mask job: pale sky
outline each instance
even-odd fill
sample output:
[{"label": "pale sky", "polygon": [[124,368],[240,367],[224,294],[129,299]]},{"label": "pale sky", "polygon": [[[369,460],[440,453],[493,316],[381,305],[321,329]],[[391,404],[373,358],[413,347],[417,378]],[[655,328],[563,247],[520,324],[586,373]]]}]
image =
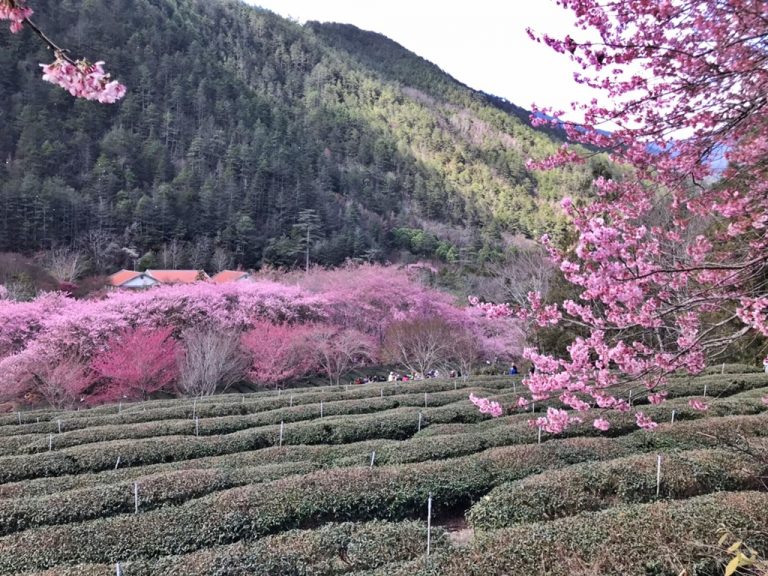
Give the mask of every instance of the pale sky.
[{"label": "pale sky", "polygon": [[308,20],[348,23],[363,29],[382,33],[418,55],[434,63],[461,82],[471,87],[506,99],[529,110],[532,103],[568,111],[572,100],[586,101],[592,97],[586,90],[573,81],[574,66],[565,56],[531,40],[525,32],[528,26],[538,31],[564,37],[571,30],[573,20],[569,12],[557,6],[553,0],[474,0],[468,3],[428,0],[391,0],[375,2],[363,0],[245,0],[282,16],[289,17],[302,23]]}]

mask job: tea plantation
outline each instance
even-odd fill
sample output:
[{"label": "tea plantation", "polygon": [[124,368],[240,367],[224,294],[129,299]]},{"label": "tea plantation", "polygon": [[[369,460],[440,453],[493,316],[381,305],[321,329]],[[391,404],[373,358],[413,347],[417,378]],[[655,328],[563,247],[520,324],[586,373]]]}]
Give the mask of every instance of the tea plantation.
[{"label": "tea plantation", "polygon": [[[74,576],[289,575],[408,575],[615,574],[666,575],[721,574],[729,556],[718,543],[719,527],[741,537],[764,558],[768,553],[768,493],[765,488],[768,446],[768,375],[735,365],[719,367],[712,374],[672,379],[667,402],[642,409],[661,424],[653,433],[638,429],[632,414],[612,414],[608,432],[596,430],[589,419],[556,437],[530,427],[531,411],[515,411],[495,420],[483,415],[467,400],[470,392],[512,405],[523,390],[518,377],[487,377],[300,389],[106,406],[77,412],[34,411],[0,415],[0,575]],[[687,402],[694,398],[708,402],[708,411],[694,411]],[[432,513],[428,555],[427,505],[431,494]],[[535,414],[560,403],[535,402]],[[634,403],[646,402],[636,389]],[[630,397],[627,387],[614,392]]]}]

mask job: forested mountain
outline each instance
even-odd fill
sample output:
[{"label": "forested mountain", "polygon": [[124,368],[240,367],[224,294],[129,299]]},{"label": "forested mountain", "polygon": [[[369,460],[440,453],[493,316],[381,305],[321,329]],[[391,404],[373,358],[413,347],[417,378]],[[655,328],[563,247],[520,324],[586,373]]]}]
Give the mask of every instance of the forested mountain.
[{"label": "forested mountain", "polygon": [[[35,19],[48,34],[78,57],[105,60],[111,73],[129,88],[125,99],[113,106],[78,100],[40,79],[39,64],[54,59],[28,29],[16,35],[0,30],[0,251],[30,252],[60,246],[76,246],[89,253],[95,272],[131,265],[221,268],[228,265],[302,264],[308,244],[312,262],[335,265],[347,258],[383,259],[400,250],[450,261],[482,262],[500,251],[504,233],[536,234],[561,227],[555,202],[565,192],[586,192],[589,170],[602,170],[598,159],[581,171],[534,174],[525,169],[525,159],[550,154],[560,143],[527,125],[526,112],[505,101],[472,90],[387,38],[346,25],[309,23],[304,26],[234,0],[34,0]],[[514,74],[513,54],[508,73]]]}]

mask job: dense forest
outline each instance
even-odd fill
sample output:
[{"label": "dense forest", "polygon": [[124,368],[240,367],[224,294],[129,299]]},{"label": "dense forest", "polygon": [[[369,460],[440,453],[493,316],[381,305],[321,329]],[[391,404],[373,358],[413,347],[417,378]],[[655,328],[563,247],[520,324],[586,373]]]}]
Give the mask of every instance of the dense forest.
[{"label": "dense forest", "polygon": [[[128,87],[127,97],[115,106],[78,100],[40,79],[39,64],[54,59],[28,29],[16,35],[0,30],[0,251],[28,253],[60,247],[75,247],[88,255],[94,273],[110,272],[117,267],[192,267],[213,270],[231,266],[296,266],[307,261],[332,266],[349,258],[374,261],[411,255],[474,265],[498,258],[511,235],[534,237],[545,231],[562,235],[565,225],[555,205],[562,194],[588,194],[592,174],[607,169],[600,157],[581,167],[542,174],[527,171],[525,161],[552,153],[560,144],[552,134],[532,129],[523,110],[501,99],[471,90],[436,67],[383,36],[347,25],[310,23],[304,26],[234,0],[35,0],[36,22],[77,57],[105,60],[111,73]],[[508,72],[514,74],[514,54]]]}]

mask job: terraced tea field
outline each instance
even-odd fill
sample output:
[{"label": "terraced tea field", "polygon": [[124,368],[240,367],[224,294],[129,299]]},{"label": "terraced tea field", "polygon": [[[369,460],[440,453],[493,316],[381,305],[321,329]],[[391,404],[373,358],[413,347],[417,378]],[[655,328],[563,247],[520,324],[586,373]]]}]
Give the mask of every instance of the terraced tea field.
[{"label": "terraced tea field", "polygon": [[[768,376],[737,366],[725,366],[725,372],[672,381],[667,403],[642,409],[661,424],[654,433],[637,429],[633,415],[612,414],[612,429],[601,433],[587,421],[556,437],[529,427],[530,410],[490,420],[467,401],[470,391],[511,405],[522,390],[518,378],[490,377],[320,388],[107,406],[79,412],[34,411],[0,416],[0,574],[34,574],[38,576],[329,575],[653,574],[718,574],[718,526],[744,536],[763,558],[768,550],[768,495],[762,482],[766,461],[726,447],[723,439],[744,436],[755,452],[768,448],[768,407],[760,399],[768,393]],[[705,396],[709,411],[693,411],[687,401]],[[432,520],[427,558],[427,505],[431,494]],[[534,404],[537,414],[556,401]]]}]

